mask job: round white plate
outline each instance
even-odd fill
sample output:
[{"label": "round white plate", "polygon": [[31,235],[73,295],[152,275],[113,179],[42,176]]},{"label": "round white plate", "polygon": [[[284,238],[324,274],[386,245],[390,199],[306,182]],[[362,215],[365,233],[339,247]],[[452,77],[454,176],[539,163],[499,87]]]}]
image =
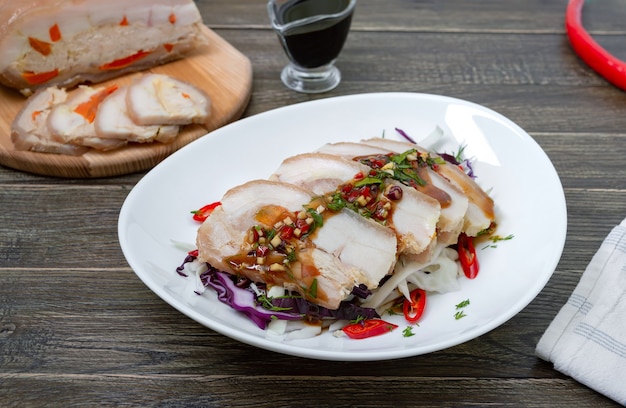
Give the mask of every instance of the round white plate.
[{"label": "round white plate", "polygon": [[[544,287],[557,265],[564,246],[567,222],[564,194],[558,175],[546,154],[526,132],[508,119],[489,109],[466,101],[441,96],[411,93],[375,93],[329,98],[288,106],[244,119],[214,131],[176,152],[149,172],[131,191],[121,209],[118,228],[120,244],[128,263],[143,282],[165,301],[189,317],[211,329],[242,342],[279,353],[319,359],[348,361],[393,359],[433,352],[471,340],[501,325],[526,307]],[[313,338],[288,341],[260,329],[244,316],[218,301],[212,289],[201,295],[194,294],[195,285],[192,279],[180,277],[175,270],[187,253],[172,242],[194,243],[198,224],[191,219],[190,211],[220,199],[228,189],[247,181],[270,176],[283,159],[295,154],[313,151],[328,142],[353,141],[380,136],[402,140],[394,128],[400,128],[419,142],[438,127],[466,147],[465,157],[475,158],[474,169],[479,183],[495,200],[499,236],[514,235],[513,239],[496,243],[496,248],[477,248],[481,269],[476,280],[461,279],[461,289],[455,292],[429,295],[426,312],[410,338],[402,335],[407,325],[401,316],[384,316],[401,327],[389,334],[362,340],[335,337],[329,331]],[[455,319],[455,305],[470,300],[462,319]]]}]

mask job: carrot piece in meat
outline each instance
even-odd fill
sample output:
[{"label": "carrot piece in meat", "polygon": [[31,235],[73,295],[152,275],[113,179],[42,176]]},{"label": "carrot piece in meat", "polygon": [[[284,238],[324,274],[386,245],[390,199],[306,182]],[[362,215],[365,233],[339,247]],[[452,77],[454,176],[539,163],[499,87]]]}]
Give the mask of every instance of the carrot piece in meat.
[{"label": "carrot piece in meat", "polygon": [[91,96],[88,101],[86,101],[78,105],[74,110],[74,112],[81,115],[91,123],[95,120],[97,109],[100,103],[109,95],[115,91],[119,87],[116,85],[112,85],[97,93]]},{"label": "carrot piece in meat", "polygon": [[172,12],[169,16],[169,21],[171,24],[175,24],[176,22],[176,15],[173,13]]},{"label": "carrot piece in meat", "polygon": [[29,84],[34,85],[42,84],[56,77],[59,73],[58,69],[54,69],[56,70],[40,73],[35,73],[31,71],[22,72],[22,76]]},{"label": "carrot piece in meat", "polygon": [[119,24],[121,26],[127,26],[129,24],[126,16],[125,15]]},{"label": "carrot piece in meat", "polygon": [[174,46],[175,45],[168,43],[163,44],[164,47],[167,52],[171,52]]},{"label": "carrot piece in meat", "polygon": [[36,51],[45,56],[49,55],[51,52],[51,44],[33,37],[28,37],[29,43],[32,48]]},{"label": "carrot piece in meat", "polygon": [[116,60],[99,66],[99,70],[111,70],[120,69],[128,66],[143,58],[151,53],[151,51],[145,51],[141,50],[136,53],[127,57]]},{"label": "carrot piece in meat", "polygon": [[56,42],[62,39],[61,33],[58,24],[55,23],[54,25],[50,27],[49,32],[50,38],[52,42]]}]

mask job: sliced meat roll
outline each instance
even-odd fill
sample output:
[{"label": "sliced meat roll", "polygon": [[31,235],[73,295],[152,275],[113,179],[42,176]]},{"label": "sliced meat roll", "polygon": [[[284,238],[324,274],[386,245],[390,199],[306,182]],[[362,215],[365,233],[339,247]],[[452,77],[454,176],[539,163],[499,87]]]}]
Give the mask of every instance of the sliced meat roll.
[{"label": "sliced meat roll", "polygon": [[67,94],[64,89],[60,89],[56,87],[50,87],[36,92],[28,101],[14,119],[11,128],[11,139],[16,149],[20,150],[71,155],[79,155],[89,150],[85,147],[66,144],[53,140],[47,125],[47,119],[51,110],[54,106],[64,102],[67,98]]},{"label": "sliced meat roll", "polygon": [[[446,163],[437,167],[436,172],[453,185],[467,197],[468,201],[468,207],[464,219],[463,232],[470,236],[474,236],[489,227],[495,218],[494,203],[492,199],[475,181],[456,166]],[[388,140],[381,138],[373,138],[363,141],[364,143],[391,150],[398,153],[414,148],[420,151],[428,151],[416,145],[408,142]]]},{"label": "sliced meat roll", "polygon": [[98,108],[94,123],[94,129],[97,137],[101,139],[115,139],[124,140],[141,143],[156,141],[164,143],[170,143],[178,134],[179,130],[179,126],[173,125],[147,125],[143,126],[135,123],[128,114],[126,99],[128,87],[122,87],[114,92],[101,102]]},{"label": "sliced meat roll", "polygon": [[359,163],[336,155],[320,153],[304,153],[285,159],[270,178],[276,180],[297,185],[320,195],[330,192],[334,192],[339,185],[353,178],[359,172],[367,173],[370,169],[369,167]]},{"label": "sliced meat roll", "polygon": [[311,301],[325,307],[336,309],[341,301],[347,298],[354,287],[363,284],[376,288],[380,279],[394,268],[396,257],[396,236],[388,229],[348,211],[330,215],[328,211],[324,211],[323,223],[308,238],[292,239],[297,235],[291,225],[300,225],[299,221],[307,219],[307,212],[302,208],[313,200],[314,194],[291,184],[262,180],[255,180],[231,189],[222,197],[221,203],[199,228],[196,242],[199,252],[198,258],[219,269],[273,285],[280,285],[298,292]]},{"label": "sliced meat roll", "polygon": [[96,148],[100,150],[110,150],[125,145],[128,141],[116,139],[103,139],[96,136],[94,122],[99,104],[109,95],[116,90],[117,86],[103,87],[95,87],[81,86],[73,91],[65,102],[54,106],[47,119],[47,125],[54,140],[60,143],[67,143]]},{"label": "sliced meat roll", "polygon": [[[445,179],[429,168],[425,168],[422,177],[428,179],[426,184],[422,186],[414,186],[418,191],[435,199],[440,203],[440,214],[437,224],[438,235],[436,242],[449,245],[456,243],[457,238],[464,225],[464,219],[468,206],[468,200],[463,193]],[[374,144],[351,142],[340,142],[323,145],[318,151],[328,154],[333,154],[356,161],[371,157],[381,156],[398,153],[396,151]],[[393,143],[387,147],[399,148],[399,145]],[[409,149],[403,149],[402,152]]]},{"label": "sliced meat roll", "polygon": [[139,125],[182,125],[194,123],[205,123],[210,113],[210,99],[203,91],[190,84],[166,75],[156,74],[145,74],[135,79],[128,89],[127,96],[127,106],[130,117]]},{"label": "sliced meat roll", "polygon": [[[426,195],[392,180],[387,178],[374,195],[375,200],[383,199],[390,207],[386,210],[389,215],[379,221],[385,222],[385,226],[393,229],[397,236],[399,253],[408,252],[414,254],[419,254],[428,248],[436,238],[436,228],[440,215],[440,207],[439,202]],[[311,190],[315,193],[321,195],[325,194],[332,195],[346,186],[346,182],[354,184],[357,174],[361,180],[370,172],[371,168],[358,162],[349,160],[342,157],[323,153],[307,153],[290,157],[283,161],[272,177],[279,180],[297,185]],[[394,201],[386,199],[392,189],[395,194]],[[370,200],[370,207],[375,208]]]}]

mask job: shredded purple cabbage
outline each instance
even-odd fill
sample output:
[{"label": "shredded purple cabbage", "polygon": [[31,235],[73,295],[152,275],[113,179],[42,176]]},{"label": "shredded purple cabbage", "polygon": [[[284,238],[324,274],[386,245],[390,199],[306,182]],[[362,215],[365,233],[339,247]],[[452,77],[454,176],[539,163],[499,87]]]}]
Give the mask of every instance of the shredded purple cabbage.
[{"label": "shredded purple cabbage", "polygon": [[[471,178],[476,178],[472,166],[470,159],[465,159],[460,162],[456,159],[456,157],[450,154],[446,153],[437,153],[437,155],[444,159],[447,162],[457,165],[461,165],[466,170],[466,174]],[[398,133],[408,141],[412,143],[417,144],[406,132],[398,128],[394,128]]]},{"label": "shredded purple cabbage", "polygon": [[286,320],[298,320],[302,319],[302,314],[283,311],[270,310],[263,307],[258,304],[256,298],[256,294],[247,288],[238,287],[233,280],[231,274],[209,267],[209,270],[203,273],[200,277],[204,285],[212,287],[216,292],[220,301],[228,305],[234,309],[245,314],[261,329],[265,329],[270,321],[275,318]]},{"label": "shredded purple cabbage", "polygon": [[395,128],[396,132],[397,132],[408,141],[414,144],[416,144],[415,140],[410,137],[406,132],[401,129],[397,128]]},{"label": "shredded purple cabbage", "polygon": [[[310,302],[298,295],[275,298],[269,299],[275,309],[271,310],[262,306],[258,300],[256,294],[250,287],[250,281],[246,279],[238,279],[233,275],[219,270],[207,264],[209,269],[201,274],[199,278],[204,286],[213,288],[217,294],[220,301],[238,311],[243,313],[259,327],[264,330],[270,321],[276,318],[284,320],[300,320],[306,317],[313,320],[328,318],[347,320],[355,320],[359,318],[380,318],[374,309],[361,307],[351,302],[346,301],[342,302],[337,310],[328,309]],[[354,288],[352,292],[357,297],[366,298],[371,292],[364,284]],[[186,263],[194,261],[196,256],[188,254],[183,263],[175,271],[184,278],[188,275],[183,272]]]}]

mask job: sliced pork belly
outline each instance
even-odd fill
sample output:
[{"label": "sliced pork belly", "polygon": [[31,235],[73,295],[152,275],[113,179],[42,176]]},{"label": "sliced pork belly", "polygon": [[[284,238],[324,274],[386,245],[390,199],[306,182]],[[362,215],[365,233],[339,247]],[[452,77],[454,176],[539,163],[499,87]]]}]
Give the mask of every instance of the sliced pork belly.
[{"label": "sliced pork belly", "polygon": [[[468,200],[463,193],[445,179],[430,169],[425,167],[422,177],[427,178],[429,182],[424,186],[415,186],[418,191],[440,202],[440,216],[437,222],[438,233],[437,242],[444,244],[454,244],[463,227],[465,214],[468,208]],[[391,143],[387,146],[355,142],[340,142],[323,145],[318,151],[328,154],[335,154],[352,160],[356,160],[370,156],[374,156],[399,153],[394,150],[385,147],[395,148],[403,152],[409,149],[400,149],[400,144]]]},{"label": "sliced pork belly", "polygon": [[135,79],[128,89],[127,96],[127,106],[129,114],[133,121],[140,125],[183,125],[193,123],[205,123],[210,113],[210,99],[203,91],[190,84],[166,75],[156,74],[145,74]]},{"label": "sliced pork belly", "polygon": [[132,120],[128,114],[126,102],[126,98],[128,87],[123,87],[118,89],[102,101],[98,107],[94,122],[94,128],[96,136],[101,139],[115,139],[143,143],[157,141],[164,143],[168,143],[175,139],[179,131],[179,126],[173,125],[138,125]]},{"label": "sliced pork belly", "polygon": [[395,186],[403,191],[401,200],[393,201],[394,205],[391,215],[391,222],[390,226],[395,230],[398,236],[399,244],[399,253],[404,254],[411,254],[415,255],[422,254],[430,248],[438,241],[437,232],[437,227],[441,214],[441,207],[438,201],[410,187],[404,185],[398,182],[393,181],[388,183],[388,188]]},{"label": "sliced pork belly", "polygon": [[60,89],[56,87],[50,87],[36,92],[28,101],[14,119],[11,128],[11,139],[16,149],[20,150],[70,155],[79,155],[89,150],[84,147],[73,145],[69,145],[52,140],[52,136],[47,126],[47,119],[52,108],[56,105],[64,102],[67,98],[67,94],[64,89]]},{"label": "sliced pork belly", "polygon": [[47,125],[54,141],[61,143],[67,143],[96,148],[100,150],[107,150],[116,148],[127,144],[126,140],[112,139],[104,139],[97,137],[93,123],[95,119],[98,106],[105,98],[116,90],[117,86],[105,87],[98,87],[80,86],[79,88],[71,92],[67,100],[63,103],[58,104],[53,107],[47,119]]},{"label": "sliced pork belly", "polygon": [[311,201],[312,197],[311,193],[299,187],[283,183],[260,180],[254,180],[228,190],[220,201],[221,205],[214,210],[211,215],[200,227],[197,236],[197,245],[199,252],[199,259],[204,262],[208,262],[214,267],[228,272],[231,268],[225,258],[239,253],[250,228],[259,222],[255,218],[260,209],[265,206],[276,205],[291,211],[301,210],[303,205]]},{"label": "sliced pork belly", "polygon": [[270,178],[276,180],[297,185],[320,195],[335,191],[339,185],[353,178],[357,173],[362,172],[365,174],[371,169],[369,167],[357,162],[335,155],[320,153],[306,153],[290,157],[284,160],[276,171]]},{"label": "sliced pork belly", "polygon": [[352,160],[357,157],[372,155],[385,154],[393,152],[392,150],[363,143],[351,142],[338,142],[336,143],[329,143],[324,145],[317,150],[318,152],[323,153],[337,155]]},{"label": "sliced pork belly", "polygon": [[419,151],[426,152],[429,150],[416,144],[411,143],[406,141],[401,141],[383,138],[375,137],[371,138],[362,140],[362,143],[391,151],[397,153],[403,152],[412,149],[416,149]]},{"label": "sliced pork belly", "polygon": [[[393,187],[400,190],[397,201],[389,200],[389,217],[386,221],[386,226],[393,229],[397,236],[399,253],[408,252],[415,254],[421,253],[432,243],[436,236],[436,227],[440,214],[440,206],[437,201],[426,195],[392,180],[387,180],[381,189],[380,194]],[[290,157],[283,161],[271,178],[294,184],[309,189],[319,195],[335,193],[343,184],[352,181],[357,174],[367,175],[371,168],[358,162],[349,160],[340,156],[322,153],[307,153]]]},{"label": "sliced pork belly", "polygon": [[346,264],[355,267],[364,272],[357,285],[364,284],[370,289],[376,289],[381,279],[391,272],[397,259],[397,240],[394,231],[381,225],[370,219],[367,219],[348,209],[342,209],[341,211],[325,219],[323,227],[318,229],[312,238],[312,240],[316,247],[333,254]]},{"label": "sliced pork belly", "polygon": [[[494,207],[494,202],[489,196],[475,181],[456,166],[448,163],[438,166],[436,172],[447,180],[465,195],[469,199],[468,206],[464,219],[463,232],[470,236],[475,236],[481,231],[489,227],[495,218]],[[364,143],[383,148],[386,148],[395,152],[400,153],[412,148],[425,150],[414,144],[408,142],[396,141],[379,138],[374,138],[363,141]]]},{"label": "sliced pork belly", "polygon": [[[265,234],[262,229],[252,227],[274,228],[287,223],[285,214],[290,213],[289,218],[295,217],[297,212],[306,214],[302,207],[309,204],[314,197],[313,193],[291,184],[264,180],[256,180],[231,189],[222,197],[221,203],[199,228],[196,242],[200,260],[227,272],[241,274],[253,280],[265,282],[271,285],[278,284],[297,291],[309,300],[322,306],[334,309],[349,295],[353,287],[362,284],[375,286],[382,277],[394,268],[396,256],[396,244],[395,235],[387,229],[348,211],[324,217],[324,224],[315,231],[310,239],[280,242],[274,242],[274,238],[283,236],[281,230],[270,241],[275,248],[294,248],[295,259],[290,262],[287,271],[280,267],[280,258],[273,254],[267,256],[269,267],[264,267],[266,256],[260,264],[258,246]],[[315,286],[315,294],[310,293]],[[250,238],[256,234],[255,240]]]}]

